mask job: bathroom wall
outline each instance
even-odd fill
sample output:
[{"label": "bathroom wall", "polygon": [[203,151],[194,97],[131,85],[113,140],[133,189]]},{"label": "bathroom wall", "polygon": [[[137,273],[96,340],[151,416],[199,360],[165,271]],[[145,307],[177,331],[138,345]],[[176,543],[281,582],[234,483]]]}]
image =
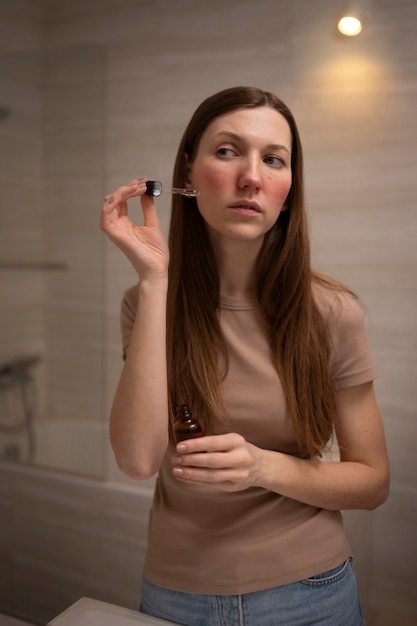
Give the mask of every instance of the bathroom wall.
[{"label": "bathroom wall", "polygon": [[[370,625],[396,623],[417,617],[415,528],[417,523],[416,436],[416,304],[417,226],[416,144],[417,44],[415,38],[417,6],[413,0],[369,1],[370,12],[363,32],[357,39],[344,39],[336,33],[335,22],[344,3],[333,0],[229,0],[225,2],[198,0],[48,0],[36,3],[27,1],[16,4],[25,16],[14,38],[5,27],[9,47],[20,39],[23,49],[36,48],[41,40],[49,50],[96,46],[102,51],[105,61],[102,101],[104,120],[103,165],[105,172],[106,192],[142,173],[169,183],[176,146],[186,122],[201,98],[229,85],[252,84],[275,91],[290,105],[298,121],[305,149],[307,200],[310,214],[315,265],[347,282],[362,297],[368,308],[369,331],[379,371],[377,391],[386,429],[392,468],[392,489],[389,501],[375,512],[350,513],[347,517],[362,575],[361,582]],[[136,278],[120,252],[103,241],[104,346],[98,342],[89,346],[92,355],[104,356],[105,396],[101,412],[105,421],[121,365],[119,303],[123,292]],[[59,219],[39,230],[39,222],[25,221],[26,236],[38,243],[47,231],[49,240],[60,228]],[[86,224],[99,212],[102,194],[98,184],[94,193],[83,194]],[[61,185],[74,190],[80,182],[80,169],[67,167],[65,181],[57,175],[55,195],[58,199]],[[168,224],[168,200],[162,197],[157,201],[164,226]],[[109,454],[107,476],[122,481]],[[90,240],[77,239],[81,257],[89,251]],[[8,293],[15,311],[24,311],[13,292]],[[77,224],[66,222],[67,233],[83,226],[82,218]],[[80,89],[88,100],[91,86],[87,81]],[[39,6],[44,6],[45,25],[40,28]],[[71,163],[85,152],[80,143],[79,152],[70,154]],[[133,201],[131,211],[140,220],[139,204]],[[43,284],[36,288],[36,301],[41,303]],[[1,217],[8,225],[11,219],[1,208]],[[25,181],[26,202],[32,190]],[[76,279],[82,283],[86,278],[80,270]],[[10,150],[23,138],[10,140]]]},{"label": "bathroom wall", "polygon": [[20,9],[24,11],[24,16],[19,24],[19,12],[6,11],[8,3],[3,1],[0,5],[0,104],[9,109],[9,115],[0,120],[0,269],[1,291],[0,322],[0,363],[23,353],[36,354],[43,350],[43,330],[42,309],[44,289],[44,276],[40,273],[27,272],[7,267],[27,260],[38,262],[42,259],[44,214],[42,199],[42,181],[43,177],[41,123],[41,57],[40,52],[42,13],[39,8],[29,3],[21,4]]},{"label": "bathroom wall", "polygon": [[[0,104],[8,106],[10,114],[0,121],[1,222],[0,241],[0,275],[2,294],[0,309],[0,366],[22,358],[36,356],[40,359],[29,371],[35,382],[36,420],[51,421],[56,425],[69,419],[81,422],[103,423],[104,349],[104,243],[97,225],[96,201],[103,195],[103,122],[105,63],[102,51],[96,44],[79,44],[45,50],[46,14],[41,4],[22,0],[12,3],[2,0],[0,4]],[[14,457],[43,464],[37,453],[42,442],[34,441],[33,452],[28,456],[27,432],[23,430],[10,436],[0,427],[0,458]],[[1,423],[14,426],[22,420],[23,408],[17,384],[15,389],[2,390],[0,399]],[[92,475],[102,477],[105,457],[103,444],[100,456],[96,455]]]},{"label": "bathroom wall", "polygon": [[47,412],[56,420],[72,419],[99,422],[103,420],[103,360],[105,267],[103,249],[94,203],[102,196],[104,183],[104,162],[103,95],[106,73],[102,50],[96,45],[81,44],[74,46],[61,46],[44,52],[44,102],[44,191],[45,197],[44,250],[47,260],[61,262],[65,269],[61,272],[49,272],[46,279],[45,309],[45,329],[48,363]]}]

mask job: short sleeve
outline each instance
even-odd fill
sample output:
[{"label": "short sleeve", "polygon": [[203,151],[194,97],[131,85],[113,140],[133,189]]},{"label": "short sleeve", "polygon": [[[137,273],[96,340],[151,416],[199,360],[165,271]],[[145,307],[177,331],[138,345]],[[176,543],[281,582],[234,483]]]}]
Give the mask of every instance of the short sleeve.
[{"label": "short sleeve", "polygon": [[121,305],[121,313],[120,315],[123,351],[123,358],[125,358],[127,348],[129,345],[132,331],[135,320],[138,300],[138,285],[135,285],[125,291]]},{"label": "short sleeve", "polygon": [[334,296],[328,311],[327,328],[330,348],[329,363],[330,374],[333,385],[336,390],[351,387],[376,379],[377,373],[366,328],[364,313],[356,298],[348,292],[333,292]]}]

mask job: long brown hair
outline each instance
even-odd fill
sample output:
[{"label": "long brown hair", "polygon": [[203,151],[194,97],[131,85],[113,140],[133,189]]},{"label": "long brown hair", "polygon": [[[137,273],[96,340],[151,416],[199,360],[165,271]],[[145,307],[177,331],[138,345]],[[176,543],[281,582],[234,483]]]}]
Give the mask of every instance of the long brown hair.
[{"label": "long brown hair", "polygon": [[[190,120],[179,145],[173,175],[173,186],[184,187],[187,179],[187,165],[195,159],[202,134],[215,118],[238,109],[268,106],[280,113],[288,122],[292,136],[292,184],[287,200],[287,210],[281,213],[276,223],[266,235],[257,262],[256,283],[259,306],[269,329],[277,370],[281,379],[301,455],[310,457],[321,452],[332,436],[335,407],[335,401],[328,368],[328,345],[323,320],[317,309],[312,294],[312,282],[321,279],[311,271],[309,241],[304,199],[302,147],[294,118],[287,106],[275,94],[251,87],[234,87],[215,94],[201,103]],[[228,367],[227,350],[218,319],[219,291],[220,282],[216,263],[205,225],[194,198],[173,196],[169,238],[170,257],[167,314],[167,339],[169,404],[171,418],[177,404],[189,404],[198,418],[202,420],[206,432],[212,432],[214,419],[228,419],[221,384]]]}]

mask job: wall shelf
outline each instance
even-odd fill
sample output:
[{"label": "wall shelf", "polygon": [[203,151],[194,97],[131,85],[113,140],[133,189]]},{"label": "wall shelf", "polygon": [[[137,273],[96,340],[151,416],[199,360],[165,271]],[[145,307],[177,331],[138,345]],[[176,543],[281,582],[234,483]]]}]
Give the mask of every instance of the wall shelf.
[{"label": "wall shelf", "polygon": [[68,270],[68,264],[61,262],[37,262],[1,261],[0,259],[0,270],[18,270],[41,271],[64,271]]}]

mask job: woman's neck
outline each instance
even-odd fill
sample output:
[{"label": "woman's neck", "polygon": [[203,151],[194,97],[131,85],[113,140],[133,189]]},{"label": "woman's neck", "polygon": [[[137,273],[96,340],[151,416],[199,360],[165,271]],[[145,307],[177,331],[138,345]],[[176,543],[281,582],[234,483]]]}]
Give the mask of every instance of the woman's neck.
[{"label": "woman's neck", "polygon": [[214,244],[214,252],[217,260],[220,280],[220,295],[226,297],[249,299],[251,300],[256,298],[255,275],[256,262],[260,248],[259,242],[229,242],[225,245]]}]

